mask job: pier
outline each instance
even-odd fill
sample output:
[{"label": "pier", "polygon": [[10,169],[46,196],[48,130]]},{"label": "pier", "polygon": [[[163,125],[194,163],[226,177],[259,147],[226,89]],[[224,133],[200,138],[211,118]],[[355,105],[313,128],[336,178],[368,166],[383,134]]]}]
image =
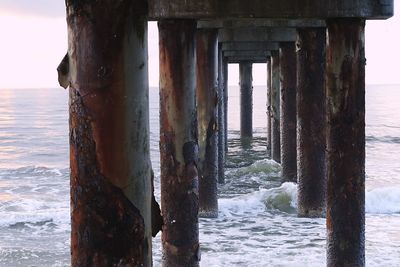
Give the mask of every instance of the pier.
[{"label": "pier", "polygon": [[[58,68],[60,85],[69,87],[70,102],[71,222],[72,226],[71,243],[72,266],[152,266],[152,237],[162,230],[163,266],[199,266],[201,258],[198,217],[218,217],[218,183],[224,183],[224,164],[227,148],[228,63],[238,63],[240,71],[240,134],[244,141],[252,139],[252,63],[266,63],[267,125],[267,148],[264,156],[282,164],[281,181],[298,183],[298,217],[326,217],[327,266],[365,266],[365,56],[364,29],[366,20],[390,18],[393,14],[393,0],[347,0],[313,1],[290,0],[270,1],[166,0],[78,1],[67,0],[68,52]],[[147,24],[149,20],[158,21],[159,28],[161,212],[152,194],[152,173],[149,152],[149,130]],[[161,215],[162,223],[155,222]]]}]

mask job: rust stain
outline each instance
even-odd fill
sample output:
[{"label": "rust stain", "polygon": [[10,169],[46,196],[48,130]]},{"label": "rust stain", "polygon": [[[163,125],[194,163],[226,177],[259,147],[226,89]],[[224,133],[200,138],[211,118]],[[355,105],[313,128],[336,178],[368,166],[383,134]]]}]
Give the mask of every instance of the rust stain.
[{"label": "rust stain", "polygon": [[[160,68],[167,70],[163,73],[169,75],[162,77],[161,86],[168,84],[176,89],[168,92],[169,97],[174,99],[177,109],[182,111],[183,101],[182,97],[185,95],[183,90],[185,90],[187,86],[185,77],[179,74],[185,73],[187,66],[179,63],[185,62],[188,57],[195,58],[195,49],[194,44],[188,41],[194,38],[195,32],[191,30],[192,25],[182,23],[178,25],[179,24],[166,20],[159,23],[160,31],[159,30],[160,38],[164,42],[160,42]],[[184,35],[175,34],[179,31],[184,31],[190,34]]]},{"label": "rust stain", "polygon": [[117,4],[112,0],[92,1],[84,1],[68,0],[67,4],[70,45],[69,50],[70,61],[75,67],[74,72],[70,76],[70,85],[78,91],[83,100],[85,105],[90,107],[88,114],[96,143],[97,160],[102,173],[115,185],[119,187],[125,187],[128,167],[128,162],[120,157],[126,148],[120,140],[119,135],[126,133],[126,119],[122,115],[128,104],[125,91],[124,80],[122,39],[126,38],[125,33],[131,16],[137,14],[144,14],[147,7],[145,1],[121,1]]},{"label": "rust stain", "polygon": [[144,221],[139,211],[126,197],[120,188],[114,186],[100,170],[96,155],[96,143],[87,110],[83,100],[78,91],[71,87],[70,92],[71,103],[70,110],[70,146],[71,168],[71,207],[72,227],[71,238],[72,266],[118,266],[122,265],[139,266],[143,265],[144,235]]}]

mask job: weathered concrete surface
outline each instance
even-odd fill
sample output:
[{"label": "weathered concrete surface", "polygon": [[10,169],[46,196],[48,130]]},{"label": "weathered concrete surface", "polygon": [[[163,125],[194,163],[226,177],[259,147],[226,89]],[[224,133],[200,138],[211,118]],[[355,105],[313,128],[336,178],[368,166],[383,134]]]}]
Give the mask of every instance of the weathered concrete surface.
[{"label": "weathered concrete surface", "polygon": [[198,28],[239,28],[246,27],[244,28],[255,27],[285,27],[289,28],[310,27],[325,27],[325,20],[309,19],[294,19],[290,20],[284,19],[274,19],[252,18],[251,19],[245,18],[242,18],[233,20],[229,19],[215,19],[201,20],[197,23]]},{"label": "weathered concrete surface", "polygon": [[271,74],[271,126],[272,129],[271,134],[271,152],[273,160],[279,163],[281,162],[281,156],[280,133],[280,84],[279,71],[280,73],[279,66],[279,51],[271,51],[271,63],[272,67]]},{"label": "weathered concrete surface", "polygon": [[296,67],[296,61],[295,42],[285,42],[280,44],[279,55],[280,53],[280,79],[281,83],[280,90],[280,111],[281,161],[281,165],[282,169],[281,173],[282,181],[297,182],[297,168],[296,135],[296,78],[297,74]]},{"label": "weathered concrete surface", "polygon": [[266,63],[267,57],[268,56],[256,57],[250,56],[252,57],[246,56],[232,56],[228,57],[224,57],[228,63],[232,63],[230,64],[244,62],[261,63]]},{"label": "weathered concrete surface", "polygon": [[218,33],[217,29],[197,29],[196,39],[197,47],[196,51],[197,57],[197,111],[199,138],[199,197],[199,217],[211,217],[213,218],[218,216],[217,186],[218,172],[218,78],[218,40],[217,42]]},{"label": "weathered concrete surface", "polygon": [[254,0],[243,1],[237,0],[205,0],[201,1],[193,0],[173,0],[169,1],[157,0],[149,0],[149,5],[150,17],[154,19],[167,18],[188,18],[205,19],[209,18],[228,19],[246,18],[291,19],[314,19],[337,18],[354,18],[381,19],[393,16],[393,0],[366,0],[360,1],[338,0],[329,0],[325,1],[315,0],[309,0],[305,2],[302,0],[284,0],[276,1]]},{"label": "weathered concrete surface", "polygon": [[271,90],[272,82],[271,75],[272,75],[271,71],[272,67],[271,63],[271,59],[269,56],[267,59],[267,76],[266,74],[267,80],[267,99],[266,103],[267,109],[267,114],[266,112],[267,118],[266,117],[267,123],[267,135],[266,154],[267,158],[271,158],[271,147],[272,143],[271,136],[272,131],[271,118],[272,117],[271,110]]},{"label": "weathered concrete surface", "polygon": [[70,120],[71,216],[71,266],[151,266],[151,170],[149,152],[149,119],[148,96],[146,3],[142,1],[120,1],[116,2],[109,0],[83,2],[67,0],[68,48],[68,68],[63,70],[62,84],[70,86]]},{"label": "weathered concrete surface", "polygon": [[228,57],[247,57],[252,58],[252,57],[256,58],[259,57],[263,57],[268,58],[266,57],[270,56],[270,51],[262,50],[249,50],[245,51],[225,51],[223,52],[223,56]]},{"label": "weathered concrete surface", "polygon": [[199,204],[198,185],[198,145],[196,99],[196,51],[195,42],[196,22],[192,20],[161,20],[159,25],[160,73],[160,142],[161,186],[161,204],[164,221],[162,236],[163,256],[163,266],[199,266],[200,255],[199,250],[198,213]]},{"label": "weathered concrete surface", "polygon": [[297,68],[298,74],[297,81],[297,154],[298,164],[297,168],[298,184],[298,215],[301,217],[320,217],[325,215],[326,211],[326,165],[325,161],[326,139],[326,126],[325,70],[325,62],[326,28],[300,28],[298,31],[298,38],[296,43],[297,49]]},{"label": "weathered concrete surface", "polygon": [[252,81],[252,62],[239,62],[240,97],[240,113],[241,137],[242,139],[247,138],[251,138],[253,129],[252,128],[253,103],[252,94],[253,90]]},{"label": "weathered concrete surface", "polygon": [[296,30],[293,28],[279,28],[261,27],[253,28],[227,28],[219,29],[219,42],[286,42],[295,41],[296,37]]},{"label": "weathered concrete surface", "polygon": [[224,82],[225,82],[223,75],[224,75],[223,66],[223,59],[222,44],[219,44],[218,47],[218,183],[224,184],[225,180],[225,172],[224,174],[225,166],[225,116],[224,111],[225,113],[224,103],[225,105],[224,96],[224,90],[225,86]]},{"label": "weathered concrete surface", "polygon": [[327,25],[326,86],[328,128],[327,129],[327,177],[328,181],[327,194],[327,266],[365,266],[365,72],[364,33],[365,20],[361,19],[333,19],[327,21]]},{"label": "weathered concrete surface", "polygon": [[277,42],[246,42],[242,41],[244,42],[226,42],[222,43],[222,50],[225,51],[250,51],[248,50],[265,51],[278,50],[279,48],[279,43]]}]

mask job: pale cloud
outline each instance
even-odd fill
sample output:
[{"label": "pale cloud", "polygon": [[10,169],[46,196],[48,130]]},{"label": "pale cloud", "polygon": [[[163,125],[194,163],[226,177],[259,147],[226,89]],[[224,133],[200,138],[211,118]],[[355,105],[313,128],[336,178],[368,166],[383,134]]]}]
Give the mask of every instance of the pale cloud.
[{"label": "pale cloud", "polygon": [[3,14],[28,15],[31,16],[56,17],[61,17],[65,16],[65,0],[0,0],[0,15]]}]

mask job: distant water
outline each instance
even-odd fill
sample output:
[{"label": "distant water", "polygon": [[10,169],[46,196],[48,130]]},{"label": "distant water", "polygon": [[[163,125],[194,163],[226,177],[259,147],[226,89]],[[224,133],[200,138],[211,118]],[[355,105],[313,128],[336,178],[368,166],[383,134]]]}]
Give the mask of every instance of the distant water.
[{"label": "distant water", "polygon": [[[0,89],[0,266],[70,266],[69,237],[70,230],[68,148],[68,101],[67,92],[61,89],[29,89],[8,90]],[[201,266],[325,266],[325,219],[296,218],[296,185],[291,183],[280,184],[279,178],[280,166],[265,158],[265,111],[266,96],[264,87],[254,87],[254,112],[255,138],[250,148],[243,149],[239,137],[239,93],[237,87],[231,87],[229,102],[229,150],[226,173],[226,184],[219,187],[219,217],[215,219],[201,219],[200,224],[202,255]],[[394,86],[367,86],[367,119],[366,138],[367,142],[366,181],[366,248],[367,266],[400,266],[400,85]],[[156,177],[156,192],[159,199],[158,104],[158,88],[150,88],[151,151]],[[160,266],[160,235],[154,239],[154,266]]]}]

